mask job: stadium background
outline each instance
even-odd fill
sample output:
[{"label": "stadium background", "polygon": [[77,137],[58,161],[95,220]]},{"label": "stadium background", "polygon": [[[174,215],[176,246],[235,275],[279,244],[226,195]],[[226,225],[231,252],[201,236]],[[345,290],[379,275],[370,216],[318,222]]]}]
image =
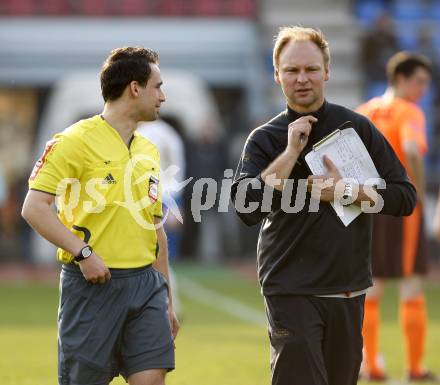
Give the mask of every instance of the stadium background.
[{"label": "stadium background", "polygon": [[[98,111],[91,101],[89,111],[75,108],[73,94],[86,102],[90,96],[86,82],[90,73],[96,74],[109,50],[117,46],[139,44],[155,49],[160,53],[169,107],[164,107],[163,116],[182,137],[186,151],[186,176],[223,178],[223,169],[235,167],[244,141],[250,130],[285,107],[281,91],[273,82],[271,55],[273,37],[281,25],[299,24],[321,28],[329,40],[332,52],[331,77],[327,87],[327,100],[354,108],[368,97],[381,93],[385,86],[382,64],[396,49],[416,50],[430,56],[436,70],[440,64],[440,0],[310,0],[306,1],[278,0],[0,0],[0,346],[0,383],[5,384],[53,384],[56,377],[56,282],[58,269],[52,251],[39,243],[18,214],[27,188],[27,177],[51,130],[62,130],[57,121],[70,123]],[[202,223],[194,223],[188,210],[188,193],[183,196],[184,220],[181,244],[173,260],[183,306],[181,334],[177,343],[178,371],[170,376],[170,384],[260,385],[269,382],[268,351],[263,306],[255,278],[255,243],[258,229],[246,229],[231,211],[218,214],[216,206],[202,213]],[[439,75],[434,74],[431,90],[421,104],[428,118],[429,153],[426,159],[428,190],[426,221],[430,242],[431,271],[427,284],[430,313],[427,366],[440,373],[440,319],[439,248],[432,236],[433,207],[440,184],[440,152]],[[391,284],[384,302],[384,324],[382,342],[386,364],[395,380],[403,377],[403,355],[397,319],[396,284]],[[198,96],[185,97],[185,89],[198,90]],[[187,98],[187,104],[177,105],[179,98]],[[171,73],[168,91],[166,73]]]}]

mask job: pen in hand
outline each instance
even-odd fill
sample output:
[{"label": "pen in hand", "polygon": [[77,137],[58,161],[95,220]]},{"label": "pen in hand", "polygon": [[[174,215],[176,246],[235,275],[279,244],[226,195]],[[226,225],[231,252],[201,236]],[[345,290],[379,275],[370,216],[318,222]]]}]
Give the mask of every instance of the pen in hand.
[{"label": "pen in hand", "polygon": [[288,124],[287,141],[287,145],[296,151],[303,151],[307,143],[312,129],[312,125],[318,121],[314,116],[310,115],[305,115],[307,116],[302,116],[296,120]]}]

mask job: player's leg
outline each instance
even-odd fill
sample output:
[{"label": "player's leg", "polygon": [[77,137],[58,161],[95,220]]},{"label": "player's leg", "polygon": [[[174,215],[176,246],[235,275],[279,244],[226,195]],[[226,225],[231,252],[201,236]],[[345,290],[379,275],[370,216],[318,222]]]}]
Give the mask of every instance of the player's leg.
[{"label": "player's leg", "polygon": [[166,369],[153,369],[151,370],[147,370],[132,374],[128,377],[128,381],[129,385],[165,385],[165,381]]},{"label": "player's leg", "polygon": [[427,250],[426,246],[427,242],[424,230],[422,212],[421,208],[418,206],[412,215],[404,218],[404,241],[402,271],[402,277],[400,288],[400,319],[404,337],[407,363],[410,379],[419,379],[427,381],[433,379],[430,373],[423,369],[422,363],[425,345],[427,324],[427,313],[423,285],[423,276],[426,272],[427,268]]},{"label": "player's leg", "polygon": [[426,338],[427,322],[427,313],[423,285],[423,278],[419,275],[414,275],[402,279],[400,285],[400,320],[404,336],[406,355],[407,366],[410,378],[416,379],[426,375],[426,371],[423,367],[422,363],[424,354]]},{"label": "player's leg", "polygon": [[365,311],[363,328],[364,346],[364,358],[362,376],[368,378],[378,380],[385,380],[385,375],[379,351],[380,319],[380,302],[384,288],[384,278],[401,277],[402,265],[402,255],[404,247],[403,242],[404,239],[403,222],[402,218],[379,214],[373,216],[372,256],[372,271],[374,279],[374,286],[368,291],[365,304]]},{"label": "player's leg", "polygon": [[328,378],[328,385],[357,385],[359,372],[362,359],[362,325],[364,309],[364,302],[365,296],[361,295],[353,298],[319,298],[325,306],[326,310],[325,314],[326,326],[322,349]]},{"label": "player's leg", "polygon": [[363,367],[363,375],[367,378],[380,380],[385,378],[384,370],[380,361],[379,343],[380,329],[380,301],[382,297],[384,289],[384,280],[380,278],[374,278],[374,283],[372,287],[368,289],[365,302],[365,311],[363,325],[364,358]]},{"label": "player's leg", "polygon": [[323,310],[319,302],[319,298],[311,296],[267,296],[265,299],[266,311],[269,323],[269,334],[271,349],[272,385],[328,385],[327,375],[322,352],[322,346],[324,334],[324,322],[322,318]]}]

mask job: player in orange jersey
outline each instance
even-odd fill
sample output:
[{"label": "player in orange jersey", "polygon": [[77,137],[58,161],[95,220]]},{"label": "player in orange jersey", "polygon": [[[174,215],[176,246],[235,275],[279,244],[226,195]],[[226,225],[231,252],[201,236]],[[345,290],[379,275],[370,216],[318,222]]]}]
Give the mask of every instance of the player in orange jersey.
[{"label": "player in orange jersey", "polygon": [[374,216],[372,257],[374,284],[367,294],[363,329],[364,345],[364,369],[365,377],[372,380],[386,380],[386,374],[380,362],[379,345],[379,304],[384,288],[384,279],[389,278],[400,278],[400,319],[404,338],[409,381],[436,381],[436,376],[422,366],[425,345],[427,324],[427,314],[422,280],[422,276],[426,271],[426,252],[422,213],[424,205],[425,189],[424,156],[427,151],[424,114],[417,104],[428,89],[432,71],[430,61],[424,56],[407,52],[399,52],[390,59],[387,65],[387,74],[389,86],[384,95],[372,99],[359,107],[357,111],[368,117],[384,135],[405,167],[417,190],[418,204],[412,215],[402,218],[379,215]]}]

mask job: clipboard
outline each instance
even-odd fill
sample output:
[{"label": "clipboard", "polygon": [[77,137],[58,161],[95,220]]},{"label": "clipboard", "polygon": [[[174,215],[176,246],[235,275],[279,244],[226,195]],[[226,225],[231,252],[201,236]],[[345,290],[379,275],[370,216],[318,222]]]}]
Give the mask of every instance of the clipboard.
[{"label": "clipboard", "polygon": [[339,135],[341,135],[341,129],[336,129],[336,130],[326,136],[313,145],[312,148],[313,151],[317,151],[321,146],[328,144],[334,140],[336,140]]},{"label": "clipboard", "polygon": [[[313,145],[312,150],[305,155],[305,160],[309,168],[313,175],[324,175],[327,171],[323,161],[323,156],[327,155],[335,165],[344,179],[350,180],[358,184],[369,185],[375,184],[380,176],[364,144],[359,136],[352,126],[352,122],[346,122],[339,128],[329,134]],[[361,208],[353,204],[348,206],[343,206],[337,202],[330,202],[334,210],[345,226],[347,226],[358,216],[362,213]],[[342,129],[343,125],[348,128]]]}]

